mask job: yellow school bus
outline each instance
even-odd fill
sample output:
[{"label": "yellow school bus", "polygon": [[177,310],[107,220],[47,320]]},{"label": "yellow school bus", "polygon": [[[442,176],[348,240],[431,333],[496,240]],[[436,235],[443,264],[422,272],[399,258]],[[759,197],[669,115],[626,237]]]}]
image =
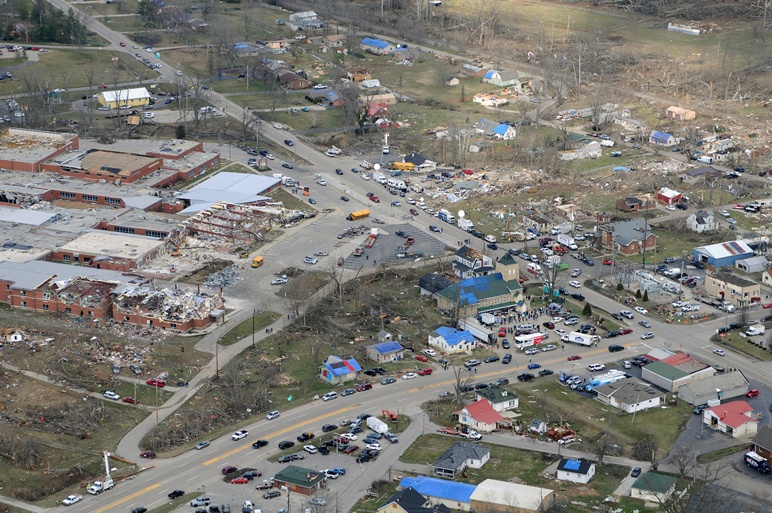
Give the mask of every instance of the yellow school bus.
[{"label": "yellow school bus", "polygon": [[370,211],[365,209],[366,210],[357,211],[353,212],[347,216],[347,220],[352,221],[354,221],[368,217],[370,215]]}]

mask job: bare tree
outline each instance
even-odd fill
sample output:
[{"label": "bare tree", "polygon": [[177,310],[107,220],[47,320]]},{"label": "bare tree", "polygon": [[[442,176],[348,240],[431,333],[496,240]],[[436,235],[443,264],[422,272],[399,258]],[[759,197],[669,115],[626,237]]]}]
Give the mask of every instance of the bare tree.
[{"label": "bare tree", "polygon": [[690,473],[692,481],[684,491],[675,490],[662,504],[662,509],[667,513],[709,513],[729,511],[735,506],[737,495],[725,487],[719,485],[725,477],[729,468],[719,461],[711,464],[696,466]]},{"label": "bare tree", "polygon": [[463,405],[463,401],[467,396],[471,387],[470,383],[473,381],[473,376],[466,367],[458,367],[452,364],[451,367],[454,377],[453,385],[455,394],[455,401],[459,407]]}]

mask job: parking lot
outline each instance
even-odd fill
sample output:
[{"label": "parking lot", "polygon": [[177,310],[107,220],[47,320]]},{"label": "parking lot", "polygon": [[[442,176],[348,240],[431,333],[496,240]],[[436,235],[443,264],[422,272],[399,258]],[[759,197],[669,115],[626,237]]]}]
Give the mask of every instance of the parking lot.
[{"label": "parking lot", "polygon": [[[388,224],[384,225],[374,224],[372,226],[378,229],[378,236],[372,248],[366,248],[361,256],[356,256],[352,254],[345,258],[345,268],[355,270],[365,265],[375,266],[381,263],[392,264],[414,260],[418,258],[430,258],[444,254],[445,245],[439,240],[431,235],[408,224]],[[396,232],[403,232],[415,240],[411,245],[406,246],[407,237],[399,236]],[[404,258],[397,257],[400,252],[405,252]],[[400,251],[399,248],[406,248]]]}]

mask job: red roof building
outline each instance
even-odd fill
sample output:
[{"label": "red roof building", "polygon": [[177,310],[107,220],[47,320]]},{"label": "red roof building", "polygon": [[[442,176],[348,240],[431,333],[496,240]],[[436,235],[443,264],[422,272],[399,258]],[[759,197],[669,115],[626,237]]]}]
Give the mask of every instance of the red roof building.
[{"label": "red roof building", "polygon": [[756,434],[757,430],[758,419],[754,413],[753,409],[746,401],[734,401],[707,408],[703,412],[703,423],[707,426],[724,433],[729,434],[733,437],[739,437]]},{"label": "red roof building", "polygon": [[495,410],[490,402],[487,399],[483,398],[473,403],[454,413],[458,416],[459,423],[473,428],[479,432],[490,432],[496,429],[498,423],[505,420],[498,411]]}]

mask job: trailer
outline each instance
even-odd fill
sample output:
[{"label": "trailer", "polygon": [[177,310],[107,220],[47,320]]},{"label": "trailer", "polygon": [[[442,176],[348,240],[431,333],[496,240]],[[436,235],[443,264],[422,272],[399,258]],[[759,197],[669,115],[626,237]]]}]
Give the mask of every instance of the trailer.
[{"label": "trailer", "polygon": [[623,372],[618,370],[611,370],[607,373],[602,375],[593,376],[590,380],[588,384],[585,388],[586,391],[590,391],[596,387],[614,383],[627,379],[628,376]]},{"label": "trailer", "polygon": [[494,337],[493,331],[489,329],[483,324],[476,322],[471,318],[459,319],[458,324],[458,328],[461,330],[467,330],[476,338],[485,342],[490,342]]},{"label": "trailer", "polygon": [[578,332],[570,332],[567,338],[568,342],[574,343],[586,346],[590,346],[596,344],[600,342],[600,337],[596,335],[585,334]]},{"label": "trailer", "polygon": [[760,473],[765,474],[769,473],[772,469],[770,466],[768,461],[752,450],[744,455],[744,461],[745,465],[755,470]]},{"label": "trailer", "polygon": [[367,418],[367,426],[373,431],[378,433],[383,434],[389,431],[388,425],[376,417],[372,416]]},{"label": "trailer", "polygon": [[446,222],[450,224],[455,224],[455,217],[452,213],[445,209],[441,209],[439,212],[438,216],[441,220]]},{"label": "trailer", "polygon": [[514,340],[514,347],[518,350],[522,350],[528,347],[538,345],[545,341],[548,335],[544,333],[532,333],[532,334],[516,336]]},{"label": "trailer", "polygon": [[457,225],[460,229],[470,232],[474,231],[475,228],[474,223],[470,220],[466,218],[460,218]]}]

